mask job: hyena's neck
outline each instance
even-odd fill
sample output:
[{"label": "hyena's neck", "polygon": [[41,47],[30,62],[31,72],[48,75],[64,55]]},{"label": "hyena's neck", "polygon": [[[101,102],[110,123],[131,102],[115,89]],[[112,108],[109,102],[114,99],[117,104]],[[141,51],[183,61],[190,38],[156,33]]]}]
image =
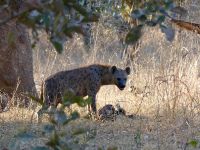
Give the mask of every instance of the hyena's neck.
[{"label": "hyena's neck", "polygon": [[114,84],[114,79],[112,74],[110,70],[111,66],[101,65],[100,70],[101,74],[100,72],[101,78],[101,85],[110,85]]}]

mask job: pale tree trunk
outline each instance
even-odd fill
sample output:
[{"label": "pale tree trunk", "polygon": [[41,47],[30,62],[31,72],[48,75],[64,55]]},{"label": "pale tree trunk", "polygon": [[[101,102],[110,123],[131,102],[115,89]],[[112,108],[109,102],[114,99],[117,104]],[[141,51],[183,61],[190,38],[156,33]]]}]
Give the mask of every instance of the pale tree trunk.
[{"label": "pale tree trunk", "polygon": [[21,98],[21,100],[25,99],[25,104],[28,105],[29,103],[29,99],[23,96],[25,92],[26,93],[29,93],[36,96],[36,90],[34,81],[33,76],[33,62],[31,44],[28,33],[24,25],[17,24],[15,20],[11,20],[13,21],[10,21],[4,25],[0,26],[0,90],[6,91],[9,95],[13,96],[13,93]]}]

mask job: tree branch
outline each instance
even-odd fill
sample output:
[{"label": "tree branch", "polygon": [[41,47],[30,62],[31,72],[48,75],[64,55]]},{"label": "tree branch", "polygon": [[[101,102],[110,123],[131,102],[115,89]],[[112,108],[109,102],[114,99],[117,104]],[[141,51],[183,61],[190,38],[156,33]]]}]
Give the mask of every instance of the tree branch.
[{"label": "tree branch", "polygon": [[179,27],[190,31],[194,32],[198,34],[200,34],[200,24],[188,22],[181,20],[172,19],[171,22],[175,24]]},{"label": "tree branch", "polygon": [[2,20],[0,20],[0,26],[4,25],[5,24],[11,20],[12,20],[18,17],[24,13],[27,12],[29,12],[36,9],[40,8],[42,5],[43,4],[39,3],[39,0],[28,0],[26,1],[21,4],[20,5],[21,9],[22,7],[21,11],[16,14],[11,15]]},{"label": "tree branch", "polygon": [[9,16],[3,20],[1,21],[0,22],[0,26],[4,25],[5,24],[11,20],[12,20],[18,17],[24,13],[27,12],[34,10],[34,8],[30,8],[30,9],[25,10],[16,14]]}]

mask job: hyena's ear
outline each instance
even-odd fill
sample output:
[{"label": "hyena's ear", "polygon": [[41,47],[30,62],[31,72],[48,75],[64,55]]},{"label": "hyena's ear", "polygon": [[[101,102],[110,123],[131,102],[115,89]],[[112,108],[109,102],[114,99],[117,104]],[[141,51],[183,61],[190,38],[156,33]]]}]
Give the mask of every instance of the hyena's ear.
[{"label": "hyena's ear", "polygon": [[129,75],[131,71],[130,67],[126,67],[126,69],[125,70],[128,75]]},{"label": "hyena's ear", "polygon": [[111,73],[113,74],[117,71],[117,67],[116,66],[112,66],[111,69]]}]

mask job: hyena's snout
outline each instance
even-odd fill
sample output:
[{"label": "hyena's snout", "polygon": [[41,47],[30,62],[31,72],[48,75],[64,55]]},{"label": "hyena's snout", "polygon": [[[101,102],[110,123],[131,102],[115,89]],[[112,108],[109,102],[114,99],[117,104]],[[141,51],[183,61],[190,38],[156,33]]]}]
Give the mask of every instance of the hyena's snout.
[{"label": "hyena's snout", "polygon": [[120,90],[124,90],[124,89],[126,86],[126,79],[117,78],[117,85]]}]

